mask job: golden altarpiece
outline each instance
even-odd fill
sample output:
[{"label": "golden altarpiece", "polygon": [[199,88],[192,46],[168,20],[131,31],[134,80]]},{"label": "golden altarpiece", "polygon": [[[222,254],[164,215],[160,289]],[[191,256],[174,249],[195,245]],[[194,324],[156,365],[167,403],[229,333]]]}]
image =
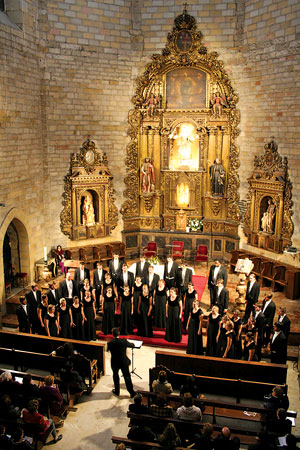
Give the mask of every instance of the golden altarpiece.
[{"label": "golden altarpiece", "polygon": [[291,209],[292,205],[292,187],[288,173],[288,162],[286,157],[282,158],[279,154],[277,145],[273,140],[264,146],[265,151],[263,155],[254,157],[254,170],[251,176],[248,180],[249,184],[249,191],[248,206],[244,218],[244,231],[250,245],[277,253],[281,253],[286,248],[290,246],[294,227],[291,217],[292,213]]},{"label": "golden altarpiece", "polygon": [[62,232],[72,240],[88,239],[108,236],[117,225],[118,215],[117,209],[114,203],[114,191],[112,183],[112,176],[108,167],[106,154],[98,150],[94,142],[88,139],[83,144],[79,153],[72,154],[70,172],[65,178],[65,188],[63,196],[63,204],[64,208],[61,214],[61,226]]},{"label": "golden altarpiece", "polygon": [[160,247],[168,247],[174,238],[185,241],[185,249],[192,254],[198,244],[208,244],[211,256],[228,257],[230,251],[238,247],[239,201],[239,178],[237,173],[239,165],[239,151],[235,141],[238,134],[239,112],[236,107],[238,98],[232,87],[227,73],[216,52],[209,53],[202,42],[202,34],[197,29],[195,19],[185,11],[175,19],[175,25],[161,54],[154,54],[143,75],[138,78],[136,92],[133,98],[134,108],[129,111],[129,135],[131,140],[127,147],[126,165],[127,171],[125,180],[126,188],[124,195],[126,199],[122,207],[124,226],[123,234],[127,249],[133,252],[144,246],[148,240],[155,239]]}]

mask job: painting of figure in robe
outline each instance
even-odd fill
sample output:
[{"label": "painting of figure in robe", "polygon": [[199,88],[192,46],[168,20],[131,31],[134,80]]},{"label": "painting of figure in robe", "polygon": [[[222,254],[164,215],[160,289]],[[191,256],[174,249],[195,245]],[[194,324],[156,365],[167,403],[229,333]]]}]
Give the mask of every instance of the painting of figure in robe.
[{"label": "painting of figure in robe", "polygon": [[206,107],[206,75],[203,71],[193,68],[188,67],[173,70],[168,73],[166,79],[166,105],[167,109],[197,109]]}]

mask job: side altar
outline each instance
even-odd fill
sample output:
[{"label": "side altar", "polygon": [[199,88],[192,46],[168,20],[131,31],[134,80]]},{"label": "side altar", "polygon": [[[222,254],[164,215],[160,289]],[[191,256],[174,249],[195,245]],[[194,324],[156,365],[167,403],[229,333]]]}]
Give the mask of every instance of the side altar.
[{"label": "side altar", "polygon": [[[136,80],[137,86],[133,100],[134,108],[129,111],[129,126],[128,133],[131,139],[128,145],[126,158],[125,199],[121,210],[124,224],[123,239],[129,252],[133,254],[146,244],[147,240],[157,240],[159,247],[171,244],[172,237],[186,239],[185,249],[196,249],[197,242],[208,244],[210,256],[229,259],[231,251],[239,246],[238,229],[240,218],[238,203],[239,199],[238,187],[239,150],[235,141],[238,134],[239,112],[236,106],[238,98],[232,87],[227,73],[216,52],[209,52],[202,42],[202,34],[197,28],[195,19],[185,11],[175,19],[174,27],[161,54],[154,54],[142,75]],[[203,224],[197,234],[185,232],[192,229],[195,222]]]}]

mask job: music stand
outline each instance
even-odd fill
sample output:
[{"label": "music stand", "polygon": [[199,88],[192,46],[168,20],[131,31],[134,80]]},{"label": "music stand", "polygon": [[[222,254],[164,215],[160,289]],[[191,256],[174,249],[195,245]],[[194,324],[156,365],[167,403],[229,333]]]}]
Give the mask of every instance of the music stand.
[{"label": "music stand", "polygon": [[129,342],[134,344],[134,347],[131,348],[132,354],[132,361],[131,365],[132,369],[131,368],[130,374],[134,374],[135,375],[139,378],[142,379],[142,377],[136,373],[136,369],[134,366],[134,349],[140,349],[143,343],[143,341],[138,340],[128,339],[128,343]]}]

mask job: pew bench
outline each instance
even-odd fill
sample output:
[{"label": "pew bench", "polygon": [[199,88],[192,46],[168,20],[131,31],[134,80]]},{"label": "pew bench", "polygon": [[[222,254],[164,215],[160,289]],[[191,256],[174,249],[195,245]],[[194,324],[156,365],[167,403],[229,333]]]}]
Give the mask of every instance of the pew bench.
[{"label": "pew bench", "polygon": [[[126,438],[118,437],[113,435],[111,439],[114,444],[118,444],[123,443],[126,445],[126,449],[128,447],[133,449],[142,447],[146,449],[149,448],[150,450],[153,448],[161,449],[165,448],[163,447],[157,442],[138,441]],[[186,450],[186,447],[176,447],[176,450]]]}]

